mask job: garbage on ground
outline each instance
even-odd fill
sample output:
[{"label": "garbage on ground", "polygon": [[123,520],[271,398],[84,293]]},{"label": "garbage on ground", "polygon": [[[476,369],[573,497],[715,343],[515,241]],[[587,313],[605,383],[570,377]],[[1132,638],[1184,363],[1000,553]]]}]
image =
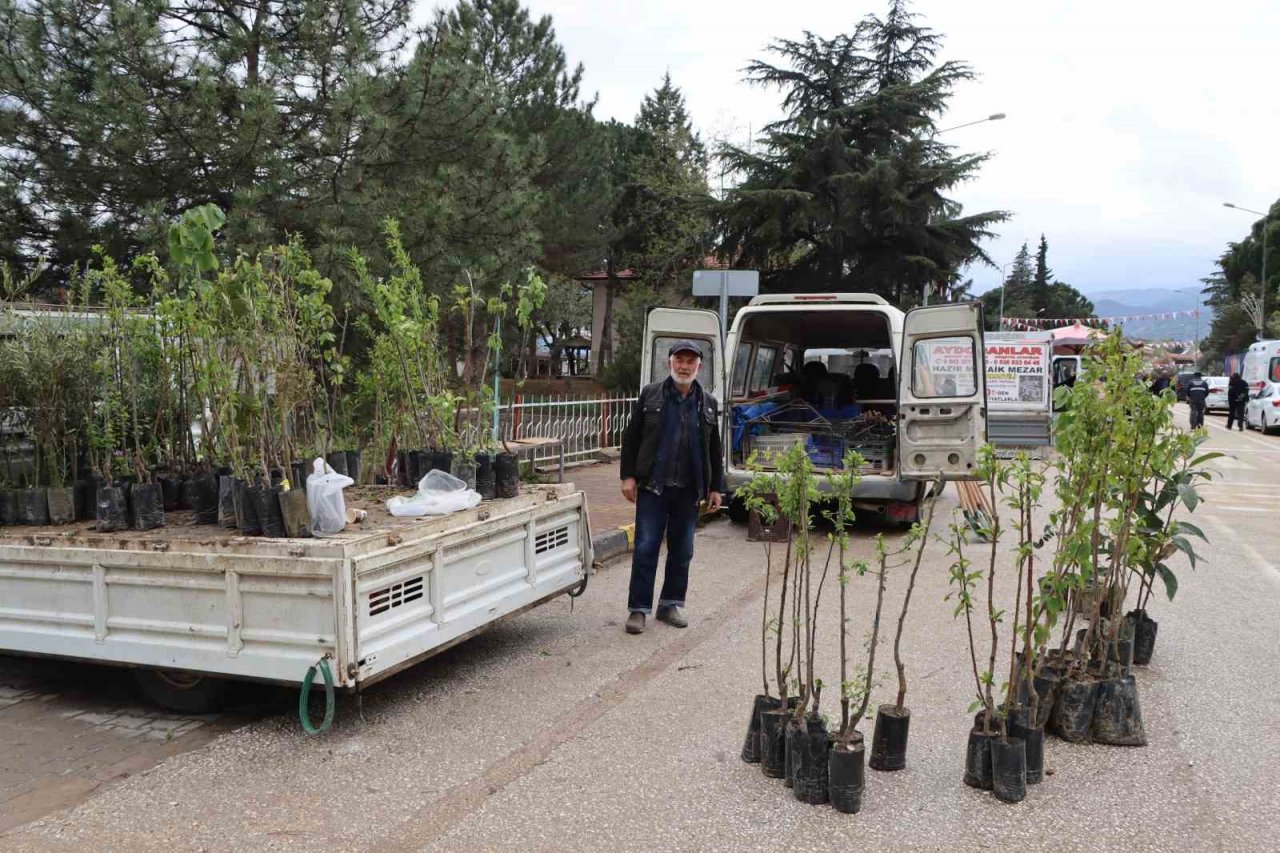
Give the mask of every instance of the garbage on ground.
[{"label": "garbage on ground", "polygon": [[441,470],[432,469],[420,480],[417,493],[409,497],[397,496],[387,500],[387,508],[391,515],[398,517],[407,517],[429,515],[442,515],[471,508],[479,504],[482,496],[476,491],[468,488],[465,482]]}]

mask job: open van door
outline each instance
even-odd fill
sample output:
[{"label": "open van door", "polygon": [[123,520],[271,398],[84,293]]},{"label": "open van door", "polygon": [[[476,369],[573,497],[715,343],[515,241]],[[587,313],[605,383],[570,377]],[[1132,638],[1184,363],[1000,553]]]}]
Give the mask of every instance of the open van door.
[{"label": "open van door", "polygon": [[725,370],[719,316],[714,312],[702,309],[679,309],[659,307],[651,310],[646,319],[640,376],[641,387],[654,381],[660,381],[668,376],[669,349],[676,341],[686,339],[694,341],[702,350],[702,364],[697,378],[702,387],[723,403],[725,399],[723,391]]},{"label": "open van door", "polygon": [[976,479],[977,450],[986,440],[986,404],[984,351],[982,340],[983,323],[980,302],[933,305],[912,309],[904,317],[898,396],[898,476],[905,480]]}]

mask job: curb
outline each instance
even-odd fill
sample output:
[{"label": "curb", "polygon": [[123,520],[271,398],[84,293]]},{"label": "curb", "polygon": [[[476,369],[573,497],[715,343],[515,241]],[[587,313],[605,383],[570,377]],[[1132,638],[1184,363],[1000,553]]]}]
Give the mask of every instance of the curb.
[{"label": "curb", "polygon": [[601,563],[630,552],[634,546],[634,523],[629,523],[612,529],[592,537],[592,544],[595,562]]}]

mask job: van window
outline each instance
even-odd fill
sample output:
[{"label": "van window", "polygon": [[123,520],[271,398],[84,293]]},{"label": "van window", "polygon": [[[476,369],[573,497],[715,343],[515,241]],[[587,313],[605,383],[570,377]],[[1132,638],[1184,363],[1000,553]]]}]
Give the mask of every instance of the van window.
[{"label": "van window", "polygon": [[974,341],[968,337],[945,337],[917,341],[914,346],[914,370],[912,378],[912,394],[921,398],[936,397],[961,397],[976,395],[976,363]]},{"label": "van window", "polygon": [[1270,365],[1268,379],[1273,382],[1280,382],[1280,357],[1273,357],[1270,362]]},{"label": "van window", "polygon": [[738,397],[744,396],[746,392],[746,383],[749,369],[751,365],[751,357],[752,343],[743,343],[738,344],[734,362],[731,392],[733,396]]},{"label": "van window", "polygon": [[[670,347],[678,341],[686,338],[667,336],[659,336],[654,339],[651,381],[664,381],[670,374],[668,361]],[[696,378],[703,388],[710,390],[713,384],[710,378],[714,376],[714,356],[711,342],[702,339],[690,338],[702,351],[702,361]]]},{"label": "van window", "polygon": [[761,345],[757,347],[751,376],[751,386],[753,391],[759,391],[767,388],[771,385],[773,364],[776,357],[777,347]]}]

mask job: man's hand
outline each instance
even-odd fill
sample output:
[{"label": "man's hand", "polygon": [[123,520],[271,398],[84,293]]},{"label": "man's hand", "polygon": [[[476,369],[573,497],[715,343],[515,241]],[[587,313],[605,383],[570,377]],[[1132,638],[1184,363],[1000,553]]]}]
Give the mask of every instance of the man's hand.
[{"label": "man's hand", "polygon": [[720,492],[714,491],[710,491],[708,498],[708,512],[714,512],[720,509],[722,505],[722,496]]},{"label": "man's hand", "polygon": [[627,478],[622,481],[621,492],[625,499],[631,503],[635,503],[637,498],[637,480],[634,478]]}]

